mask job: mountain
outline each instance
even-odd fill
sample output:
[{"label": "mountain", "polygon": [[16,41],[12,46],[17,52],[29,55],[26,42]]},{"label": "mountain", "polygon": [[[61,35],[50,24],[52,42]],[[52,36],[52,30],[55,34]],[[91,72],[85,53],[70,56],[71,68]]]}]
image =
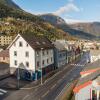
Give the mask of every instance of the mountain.
[{"label": "mountain", "polygon": [[96,36],[96,37],[100,37],[100,22],[92,22],[90,23],[83,23],[71,24],[70,27],[74,29],[78,30],[89,33]]},{"label": "mountain", "polygon": [[0,0],[0,33],[10,35],[15,35],[19,33],[25,34],[23,33],[28,33],[36,35],[41,35],[45,36],[50,39],[52,40],[59,39],[64,39],[62,38],[69,39],[76,39],[70,35],[66,32],[65,32],[62,30],[58,28],[53,25],[52,25],[48,22],[45,21],[38,16],[31,14],[23,10],[18,6],[11,0]]},{"label": "mountain", "polygon": [[12,7],[16,9],[20,9],[20,10],[22,9],[11,0],[0,0],[0,4],[1,3],[10,7]]},{"label": "mountain", "polygon": [[39,15],[40,17],[49,22],[55,25],[67,24],[65,23],[67,22],[63,21],[65,20],[60,17],[53,14],[49,14],[51,13],[47,14]]},{"label": "mountain", "polygon": [[[91,34],[90,31],[86,31],[78,29],[76,29],[78,28],[73,26],[75,25],[69,25],[64,21],[65,20],[60,17],[53,14],[42,14],[44,15],[39,15],[40,17],[46,21],[50,22],[50,23],[58,28],[59,28],[73,36],[80,38],[89,39],[96,39],[97,38],[95,34]],[[87,28],[86,26],[85,28]],[[95,29],[95,31],[96,31],[96,30]]]}]

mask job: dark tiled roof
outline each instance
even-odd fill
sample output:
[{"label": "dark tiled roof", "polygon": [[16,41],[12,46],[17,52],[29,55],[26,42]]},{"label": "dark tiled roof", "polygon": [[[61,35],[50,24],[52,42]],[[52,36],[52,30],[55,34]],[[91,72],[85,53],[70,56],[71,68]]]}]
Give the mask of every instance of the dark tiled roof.
[{"label": "dark tiled roof", "polygon": [[42,49],[40,48],[46,49],[53,48],[53,45],[51,41],[45,37],[41,36],[36,36],[32,34],[21,34],[21,35],[29,44],[32,48],[37,49]]},{"label": "dark tiled roof", "polygon": [[0,57],[9,57],[9,50],[2,50],[0,53]]}]

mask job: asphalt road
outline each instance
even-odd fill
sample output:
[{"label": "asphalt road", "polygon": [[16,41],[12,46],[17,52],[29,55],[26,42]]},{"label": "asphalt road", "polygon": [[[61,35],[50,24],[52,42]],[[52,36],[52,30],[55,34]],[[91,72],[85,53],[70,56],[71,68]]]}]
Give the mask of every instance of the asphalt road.
[{"label": "asphalt road", "polygon": [[10,95],[3,100],[53,100],[57,99],[57,98],[66,85],[67,85],[71,84],[69,83],[76,79],[80,77],[80,72],[84,67],[83,65],[87,64],[86,63],[86,58],[87,52],[77,64],[72,64],[68,67],[69,66],[64,67],[56,74],[48,80],[41,86],[41,85],[35,88],[33,88],[21,90],[12,94],[13,95]]}]

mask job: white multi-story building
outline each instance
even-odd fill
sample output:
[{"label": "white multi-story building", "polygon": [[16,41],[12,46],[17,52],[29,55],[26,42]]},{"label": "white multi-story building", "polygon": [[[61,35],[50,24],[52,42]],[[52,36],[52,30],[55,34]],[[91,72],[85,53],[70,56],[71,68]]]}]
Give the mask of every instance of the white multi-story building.
[{"label": "white multi-story building", "polygon": [[41,75],[41,65],[42,67],[42,71],[44,75],[46,73],[53,69],[54,65],[53,67],[54,61],[53,50],[53,46],[51,42],[51,40],[50,42],[47,38],[43,37],[40,37],[29,34],[25,34],[21,35],[19,33],[10,45],[9,44],[8,50],[9,48],[10,60],[10,70],[11,74],[15,74],[13,73],[17,71],[15,70],[19,68],[24,70],[23,76],[25,77],[23,78],[27,78],[27,77],[31,79],[34,79],[40,76],[38,75]]},{"label": "white multi-story building", "polygon": [[90,62],[94,62],[98,60],[99,58],[100,60],[100,50],[90,50],[90,54],[89,52],[90,56]]}]

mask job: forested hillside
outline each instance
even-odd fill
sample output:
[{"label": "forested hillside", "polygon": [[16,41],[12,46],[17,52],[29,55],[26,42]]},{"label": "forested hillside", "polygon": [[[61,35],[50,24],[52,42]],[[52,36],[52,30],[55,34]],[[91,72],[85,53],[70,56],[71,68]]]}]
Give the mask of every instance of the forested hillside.
[{"label": "forested hillside", "polygon": [[24,11],[18,7],[18,8],[11,6],[9,6],[10,1],[12,2],[12,0],[9,1],[8,5],[6,1],[6,3],[1,0],[0,3],[0,33],[10,35],[15,35],[19,33],[28,33],[38,35],[43,35],[47,37],[52,40],[59,39],[60,37],[60,39],[64,38],[69,39],[75,39],[66,32],[63,31],[63,30],[56,28],[48,22],[44,21],[45,20],[40,19],[40,17],[33,15]]}]

